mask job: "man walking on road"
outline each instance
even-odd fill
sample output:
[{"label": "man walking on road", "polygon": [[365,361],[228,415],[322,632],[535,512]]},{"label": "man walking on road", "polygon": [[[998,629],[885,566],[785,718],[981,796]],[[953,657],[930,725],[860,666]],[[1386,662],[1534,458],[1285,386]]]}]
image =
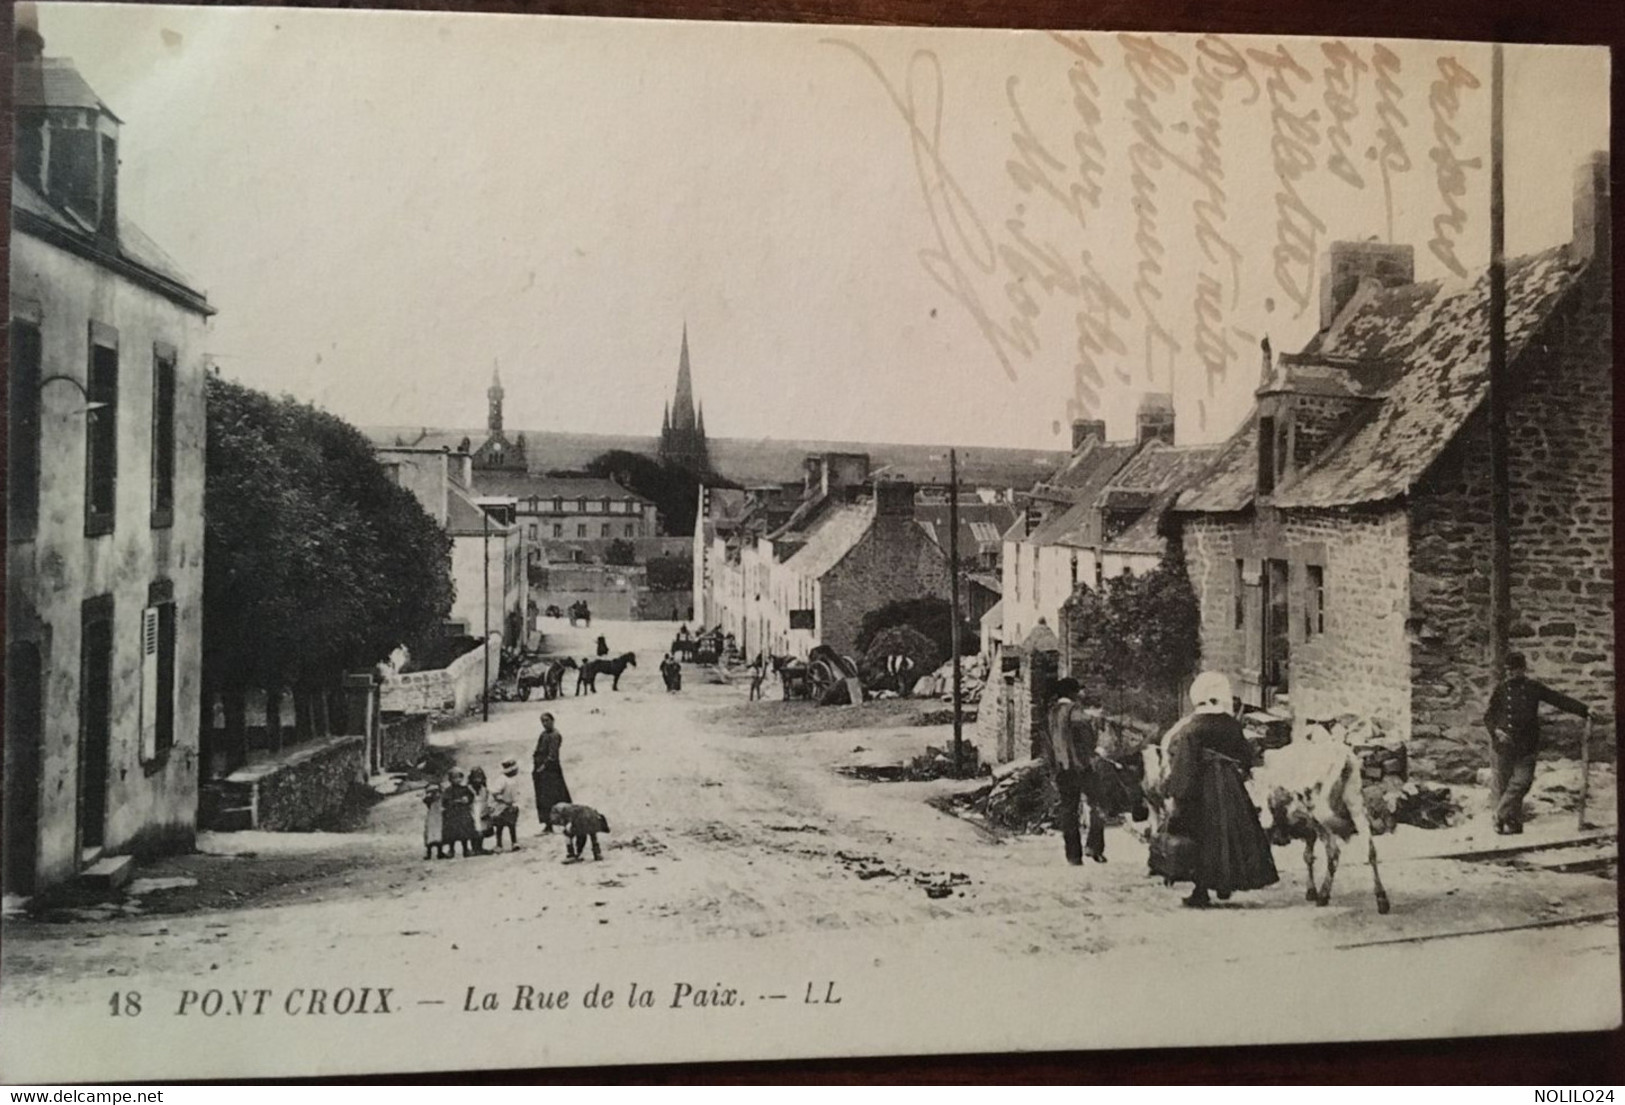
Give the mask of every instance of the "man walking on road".
[{"label": "man walking on road", "polygon": [[1095,797],[1094,761],[1097,747],[1097,735],[1080,702],[1080,685],[1076,679],[1068,677],[1058,681],[1055,688],[1058,697],[1050,710],[1045,755],[1060,794],[1060,824],[1068,864],[1081,865],[1085,853],[1080,818],[1080,804],[1088,794],[1089,812],[1087,855],[1097,862],[1104,862],[1104,820]]},{"label": "man walking on road", "polygon": [[1532,785],[1540,739],[1539,706],[1544,703],[1582,718],[1589,718],[1589,708],[1583,703],[1560,693],[1528,676],[1526,658],[1515,651],[1506,657],[1506,678],[1493,694],[1484,718],[1495,759],[1492,792],[1496,833],[1504,835],[1521,833],[1523,829],[1523,802]]}]

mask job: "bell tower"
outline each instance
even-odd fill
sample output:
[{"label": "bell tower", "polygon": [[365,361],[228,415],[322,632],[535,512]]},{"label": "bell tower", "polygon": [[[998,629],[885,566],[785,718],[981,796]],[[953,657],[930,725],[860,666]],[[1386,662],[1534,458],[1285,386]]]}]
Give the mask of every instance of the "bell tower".
[{"label": "bell tower", "polygon": [[493,433],[500,433],[503,428],[503,406],[504,390],[501,383],[499,371],[494,363],[492,383],[487,392],[489,404],[488,411],[488,429]]}]

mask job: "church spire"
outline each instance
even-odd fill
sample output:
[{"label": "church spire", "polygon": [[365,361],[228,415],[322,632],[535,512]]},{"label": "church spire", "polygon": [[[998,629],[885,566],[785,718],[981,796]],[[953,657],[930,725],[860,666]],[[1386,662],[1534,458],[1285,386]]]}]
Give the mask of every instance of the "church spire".
[{"label": "church spire", "polygon": [[683,327],[677,384],[672,410],[672,425],[674,429],[691,430],[695,425],[695,412],[686,324],[686,320]]},{"label": "church spire", "polygon": [[494,359],[492,383],[487,392],[489,404],[488,413],[488,429],[493,433],[499,433],[503,427],[503,406],[504,390],[501,383],[499,370]]}]

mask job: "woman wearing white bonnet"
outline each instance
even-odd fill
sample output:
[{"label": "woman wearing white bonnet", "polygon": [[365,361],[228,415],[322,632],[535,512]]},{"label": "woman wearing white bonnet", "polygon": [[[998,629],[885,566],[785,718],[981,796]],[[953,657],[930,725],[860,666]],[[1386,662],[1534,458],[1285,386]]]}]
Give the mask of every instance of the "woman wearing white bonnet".
[{"label": "woman wearing white bonnet", "polygon": [[1189,694],[1196,714],[1169,739],[1167,790],[1174,803],[1167,832],[1192,841],[1193,862],[1187,870],[1153,870],[1173,881],[1193,881],[1195,888],[1184,904],[1193,907],[1210,906],[1209,891],[1216,892],[1222,901],[1237,890],[1261,889],[1278,881],[1268,841],[1241,781],[1250,773],[1254,753],[1233,713],[1230,681],[1221,673],[1207,670],[1194,680]]}]

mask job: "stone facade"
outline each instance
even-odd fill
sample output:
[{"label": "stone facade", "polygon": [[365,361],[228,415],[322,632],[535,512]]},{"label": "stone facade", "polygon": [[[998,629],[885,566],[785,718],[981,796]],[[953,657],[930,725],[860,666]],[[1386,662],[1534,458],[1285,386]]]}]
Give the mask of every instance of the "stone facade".
[{"label": "stone facade", "polygon": [[[147,254],[108,204],[104,224],[93,234],[57,211],[35,164],[14,181],[10,269],[9,513],[6,570],[7,651],[4,806],[5,888],[20,893],[44,892],[73,878],[94,855],[188,849],[195,835],[198,793],[202,642],[205,337],[208,302]],[[154,413],[157,395],[172,412],[168,477],[160,479]],[[54,128],[52,104],[18,101],[19,129]],[[96,498],[87,493],[92,435],[110,431],[104,450]],[[104,135],[117,135],[117,121],[104,114]],[[42,87],[37,75],[18,89]],[[112,173],[117,152],[100,169]],[[45,66],[72,67],[48,58]]]},{"label": "stone facade", "polygon": [[[1373,717],[1390,733],[1408,732],[1410,721],[1410,676],[1405,628],[1409,607],[1407,520],[1402,509],[1380,509],[1192,517],[1184,528],[1185,557],[1201,608],[1202,667],[1230,674],[1237,694],[1250,705],[1266,706],[1257,670],[1262,658],[1248,635],[1259,633],[1256,587],[1244,581],[1267,559],[1288,564],[1289,695],[1294,713],[1308,718],[1331,718],[1347,712]],[[1307,607],[1309,566],[1323,569],[1324,621],[1309,629]]]},{"label": "stone facade", "polygon": [[864,615],[892,601],[926,596],[948,599],[952,581],[945,554],[909,516],[878,515],[867,534],[818,583],[817,639],[844,655],[857,655],[857,635]]},{"label": "stone facade", "polygon": [[[494,632],[488,644],[478,646],[458,657],[443,669],[385,675],[380,688],[379,709],[385,712],[463,715],[482,699],[482,683],[487,687],[497,683],[501,637]],[[488,648],[491,652],[489,668],[485,662]]]},{"label": "stone facade", "polygon": [[[1605,289],[1592,285],[1549,323],[1530,381],[1511,401],[1508,420],[1512,607],[1511,647],[1525,653],[1535,676],[1592,705],[1606,734],[1613,727],[1614,667],[1611,346]],[[1410,499],[1411,543],[1413,732],[1424,766],[1436,765],[1445,772],[1483,761],[1486,754],[1481,719],[1491,688],[1489,438],[1487,412],[1480,410],[1436,462]],[[1580,723],[1554,712],[1543,730],[1549,747],[1573,751]]]},{"label": "stone facade", "polygon": [[378,761],[385,771],[405,770],[419,763],[426,754],[431,728],[429,715],[424,713],[386,715],[380,718],[377,729]]}]

